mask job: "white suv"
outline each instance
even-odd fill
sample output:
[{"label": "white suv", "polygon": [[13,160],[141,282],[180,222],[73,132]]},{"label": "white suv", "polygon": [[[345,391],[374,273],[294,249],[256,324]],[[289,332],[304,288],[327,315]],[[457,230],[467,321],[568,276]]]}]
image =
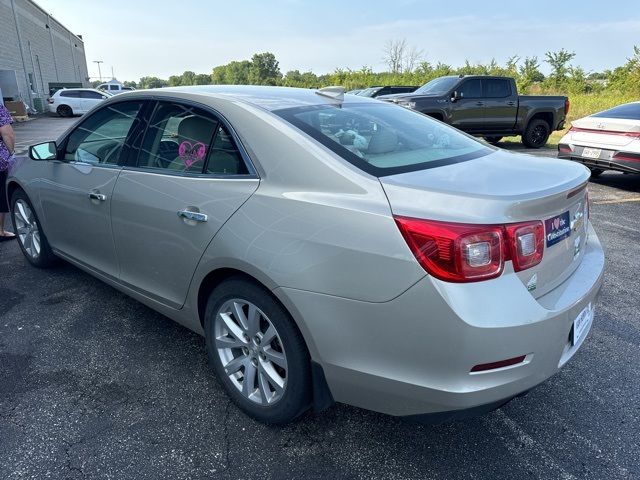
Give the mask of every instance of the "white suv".
[{"label": "white suv", "polygon": [[68,117],[77,114],[83,114],[112,95],[108,93],[96,89],[84,88],[75,88],[71,89],[62,89],[55,92],[53,96],[48,99],[50,113],[56,113],[63,117]]}]

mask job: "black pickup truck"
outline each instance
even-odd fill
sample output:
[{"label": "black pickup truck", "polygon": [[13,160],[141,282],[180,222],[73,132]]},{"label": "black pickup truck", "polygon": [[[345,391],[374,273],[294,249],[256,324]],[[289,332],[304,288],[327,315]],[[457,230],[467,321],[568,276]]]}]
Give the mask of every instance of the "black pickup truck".
[{"label": "black pickup truck", "polygon": [[539,148],[545,145],[551,132],[563,129],[570,102],[566,96],[526,96],[518,95],[514,79],[508,77],[486,76],[444,76],[433,80],[411,93],[379,96],[378,99],[392,102],[415,110],[438,119],[470,134],[483,137],[491,143],[497,143],[503,136],[521,135],[523,144],[528,147]]}]

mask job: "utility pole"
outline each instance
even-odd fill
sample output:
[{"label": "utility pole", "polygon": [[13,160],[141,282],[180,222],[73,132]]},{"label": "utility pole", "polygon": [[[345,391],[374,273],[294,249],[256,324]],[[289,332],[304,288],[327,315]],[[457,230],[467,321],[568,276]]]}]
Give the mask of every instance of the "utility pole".
[{"label": "utility pole", "polygon": [[93,63],[97,63],[98,67],[99,75],[100,82],[102,82],[102,78],[100,64],[104,62],[100,60],[97,61],[93,61]]},{"label": "utility pole", "polygon": [[112,79],[115,79],[114,70],[113,66],[111,67]]}]

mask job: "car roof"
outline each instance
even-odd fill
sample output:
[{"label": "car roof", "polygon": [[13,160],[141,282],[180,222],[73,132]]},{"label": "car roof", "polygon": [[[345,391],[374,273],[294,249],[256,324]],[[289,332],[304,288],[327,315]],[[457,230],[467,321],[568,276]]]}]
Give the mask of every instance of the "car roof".
[{"label": "car roof", "polygon": [[[302,106],[325,105],[336,104],[336,100],[326,95],[321,94],[319,90],[289,87],[261,86],[233,85],[209,85],[207,86],[188,86],[174,87],[146,90],[136,90],[122,94],[129,98],[147,93],[176,94],[188,98],[188,94],[207,95],[218,98],[227,98],[231,100],[240,101],[271,111]],[[378,102],[374,99],[350,95],[345,97],[340,103],[347,103]]]},{"label": "car roof", "polygon": [[72,88],[66,88],[64,87],[56,91],[56,93],[64,91],[95,91],[93,92],[104,93],[100,91],[100,90],[92,88],[80,88],[76,87]]}]

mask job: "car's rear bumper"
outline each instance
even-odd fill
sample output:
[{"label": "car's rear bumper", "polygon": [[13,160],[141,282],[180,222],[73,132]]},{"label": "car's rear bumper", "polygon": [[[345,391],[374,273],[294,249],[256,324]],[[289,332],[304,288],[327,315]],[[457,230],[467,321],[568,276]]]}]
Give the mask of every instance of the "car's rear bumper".
[{"label": "car's rear bumper", "polygon": [[569,145],[559,144],[558,158],[579,162],[592,169],[609,170],[613,170],[628,173],[640,173],[640,154],[635,152],[627,152],[623,150],[606,150],[607,154],[603,154],[600,158],[588,158],[579,154],[577,150],[573,150]]},{"label": "car's rear bumper", "polygon": [[[555,373],[574,355],[586,337],[586,332],[577,345],[571,345],[570,334],[574,320],[587,305],[593,304],[602,284],[604,257],[598,238],[591,227],[582,262],[571,276],[557,288],[539,298],[535,299],[513,272],[506,271],[498,280],[468,284],[453,284],[425,277],[397,298],[386,303],[369,303],[290,289],[281,292],[300,314],[303,330],[313,343],[314,358],[322,367],[334,400],[393,415],[408,416],[438,413],[436,421],[470,413],[487,411],[530,389]],[[527,355],[524,362],[514,366],[478,373],[471,373],[472,366],[520,356]]]}]

